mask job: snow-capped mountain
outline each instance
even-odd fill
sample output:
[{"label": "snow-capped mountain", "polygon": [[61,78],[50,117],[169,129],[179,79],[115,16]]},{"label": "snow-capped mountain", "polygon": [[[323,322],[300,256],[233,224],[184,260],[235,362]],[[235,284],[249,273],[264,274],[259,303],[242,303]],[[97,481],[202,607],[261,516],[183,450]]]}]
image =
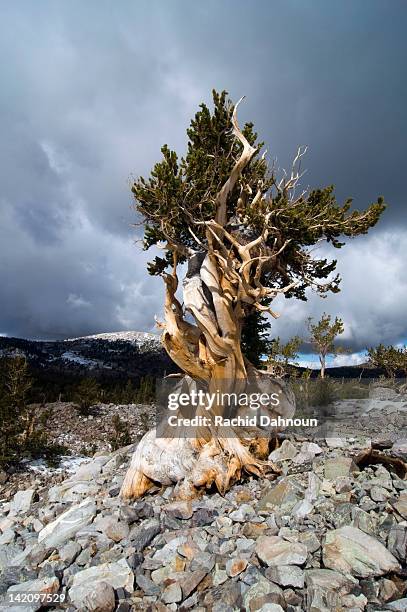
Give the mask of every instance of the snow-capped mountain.
[{"label": "snow-capped mountain", "polygon": [[33,368],[55,372],[65,372],[70,374],[82,376],[88,375],[123,379],[127,377],[136,378],[147,375],[160,378],[163,374],[177,371],[176,367],[166,354],[161,344],[159,336],[153,333],[133,331],[105,333],[56,341],[38,341],[5,337],[0,337],[0,358],[20,354],[24,355]]}]

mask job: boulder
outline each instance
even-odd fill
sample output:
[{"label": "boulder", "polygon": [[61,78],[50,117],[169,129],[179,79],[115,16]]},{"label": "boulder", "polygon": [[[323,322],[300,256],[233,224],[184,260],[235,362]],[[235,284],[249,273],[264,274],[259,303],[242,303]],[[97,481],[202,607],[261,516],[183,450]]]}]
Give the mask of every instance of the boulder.
[{"label": "boulder", "polygon": [[332,481],[340,477],[346,477],[353,473],[353,472],[357,471],[357,467],[352,458],[351,457],[339,456],[339,457],[328,459],[325,463],[324,470],[324,474],[325,478]]},{"label": "boulder", "polygon": [[342,607],[342,598],[354,588],[358,584],[356,580],[350,576],[345,576],[338,572],[328,569],[310,569],[305,571],[306,595],[306,610],[316,612],[327,612],[331,610],[340,610]]},{"label": "boulder", "polygon": [[[134,589],[134,575],[124,558],[116,562],[108,563],[90,567],[73,575],[69,590],[69,596],[72,602],[79,610],[83,610],[83,602],[86,596],[92,598],[92,593],[98,590],[101,583],[105,583],[113,589],[123,588],[127,593],[131,594]],[[105,589],[106,597],[106,601],[109,601],[106,588],[101,587]]]},{"label": "boulder", "polygon": [[278,508],[283,512],[290,512],[295,505],[299,500],[303,493],[301,487],[296,483],[288,478],[284,478],[278,483],[267,488],[265,492],[260,499],[257,506],[257,512],[271,511],[274,508]]},{"label": "boulder", "polygon": [[327,533],[323,547],[323,562],[326,567],[344,573],[360,577],[379,576],[391,571],[398,571],[400,566],[397,560],[379,541],[355,527],[349,526],[345,526]]},{"label": "boulder", "polygon": [[96,514],[96,502],[92,499],[87,499],[79,504],[72,507],[63,513],[54,521],[45,526],[38,534],[38,542],[43,544],[44,547],[58,547],[76,534],[78,531],[91,522]]},{"label": "boulder", "polygon": [[[58,578],[54,576],[19,583],[8,588],[7,593],[10,594],[14,593],[53,594],[58,592],[60,587]],[[8,607],[9,610],[20,610],[23,612],[34,612],[42,607],[41,601],[36,602],[31,602],[26,606],[17,605]]]},{"label": "boulder", "polygon": [[255,551],[260,560],[268,566],[293,565],[300,565],[306,562],[307,556],[307,549],[305,545],[297,542],[291,542],[284,540],[278,536],[260,536],[257,541]]},{"label": "boulder", "polygon": [[304,572],[302,569],[294,565],[282,565],[278,566],[274,566],[267,568],[265,574],[268,579],[277,584],[284,587],[290,587],[304,588],[304,578],[305,580]]},{"label": "boulder", "polygon": [[34,489],[28,489],[26,490],[18,491],[14,496],[11,502],[10,507],[10,514],[15,515],[21,513],[25,513],[29,510],[32,503],[34,499],[35,493],[36,493]]},{"label": "boulder", "polygon": [[115,592],[111,585],[104,581],[102,581],[95,584],[94,587],[85,594],[82,605],[87,612],[113,612],[115,609]]}]

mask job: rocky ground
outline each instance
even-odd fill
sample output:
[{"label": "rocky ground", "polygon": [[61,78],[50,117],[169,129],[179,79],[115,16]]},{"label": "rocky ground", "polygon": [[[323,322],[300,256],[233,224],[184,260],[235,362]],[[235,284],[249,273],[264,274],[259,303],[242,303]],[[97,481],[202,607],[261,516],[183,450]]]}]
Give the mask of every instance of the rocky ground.
[{"label": "rocky ground", "polygon": [[139,440],[146,431],[155,425],[155,413],[150,405],[136,404],[123,405],[107,404],[99,404],[91,408],[91,413],[87,416],[80,415],[75,404],[66,402],[55,402],[44,407],[49,414],[46,425],[48,442],[63,446],[66,450],[63,455],[50,463],[42,459],[23,461],[20,465],[5,473],[0,471],[0,502],[10,499],[17,491],[26,488],[49,487],[67,478],[77,469],[79,464],[87,460],[97,452],[108,453],[112,450],[112,443],[114,436],[113,416],[118,415],[122,421],[126,423],[131,440]]},{"label": "rocky ground", "polygon": [[[112,452],[102,450],[62,481],[50,486],[33,482],[28,489],[20,490],[0,506],[0,596],[5,610],[38,610],[41,604],[12,606],[7,602],[19,592],[58,593],[65,597],[65,603],[54,604],[54,609],[99,612],[137,610],[192,610],[222,612],[241,610],[271,612],[314,612],[407,610],[407,465],[407,443],[392,428],[389,435],[383,427],[373,438],[359,435],[310,441],[295,435],[283,436],[279,447],[270,455],[283,471],[277,479],[249,479],[233,487],[224,497],[213,492],[189,503],[173,500],[173,489],[157,490],[136,503],[124,503],[117,495],[135,445]],[[371,416],[381,413],[396,400],[381,396],[369,410]],[[397,397],[402,412],[407,400]]]}]

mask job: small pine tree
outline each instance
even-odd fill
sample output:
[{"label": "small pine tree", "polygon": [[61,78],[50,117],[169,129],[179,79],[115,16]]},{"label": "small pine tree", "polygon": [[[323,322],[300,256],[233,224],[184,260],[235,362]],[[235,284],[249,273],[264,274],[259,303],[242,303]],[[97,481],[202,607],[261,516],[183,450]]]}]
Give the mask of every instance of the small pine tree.
[{"label": "small pine tree", "polygon": [[380,343],[376,348],[372,347],[367,349],[369,362],[370,365],[383,370],[388,378],[394,379],[397,369],[404,370],[403,363],[403,349],[398,349],[393,346],[386,346]]},{"label": "small pine tree", "polygon": [[[282,343],[279,337],[271,341],[269,351],[269,364],[276,364],[282,367],[283,372],[287,374],[290,362],[297,360],[299,356],[298,353],[302,340],[299,336],[295,336],[285,343]],[[291,365],[296,365],[295,363],[291,363]]]},{"label": "small pine tree", "polygon": [[100,385],[95,379],[91,378],[84,378],[80,383],[77,388],[74,397],[74,401],[78,406],[80,413],[85,416],[89,414],[90,408],[96,404],[100,401]]},{"label": "small pine tree", "polygon": [[326,358],[328,354],[336,355],[340,352],[339,348],[335,346],[335,341],[338,335],[342,334],[344,331],[343,321],[337,316],[331,324],[331,315],[324,313],[317,324],[312,323],[312,316],[308,320],[308,329],[310,333],[310,342],[318,354],[321,366],[320,374],[322,379],[325,376]]},{"label": "small pine tree", "polygon": [[130,430],[128,424],[121,419],[120,419],[119,415],[115,415],[112,417],[113,433],[110,442],[113,451],[117,450],[117,449],[128,445],[131,443],[131,439]]},{"label": "small pine tree", "polygon": [[139,388],[136,395],[136,403],[143,404],[147,404],[151,403],[154,399],[155,395],[155,387],[154,380],[151,376],[147,375],[147,376],[141,378],[140,381]]}]

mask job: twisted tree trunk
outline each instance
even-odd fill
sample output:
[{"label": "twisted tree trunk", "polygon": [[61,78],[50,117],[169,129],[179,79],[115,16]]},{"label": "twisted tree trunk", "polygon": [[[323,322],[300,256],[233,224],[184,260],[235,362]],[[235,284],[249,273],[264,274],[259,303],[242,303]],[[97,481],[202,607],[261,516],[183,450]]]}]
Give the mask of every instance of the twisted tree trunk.
[{"label": "twisted tree trunk", "polygon": [[[270,405],[262,408],[271,418],[281,416],[287,418],[293,417],[295,402],[293,394],[284,381],[270,378],[267,373],[256,370],[243,356],[240,346],[241,324],[241,313],[227,296],[227,288],[220,278],[219,269],[211,260],[210,255],[198,254],[190,259],[188,272],[183,284],[184,305],[196,320],[196,326],[184,320],[183,311],[175,295],[178,283],[176,272],[166,277],[166,294],[165,321],[162,341],[169,355],[185,373],[183,384],[192,389],[196,380],[210,393],[243,393],[248,390],[278,394],[280,401],[277,407]],[[210,488],[213,484],[222,494],[244,473],[260,475],[266,470],[279,471],[267,461],[270,436],[277,434],[277,430],[243,427],[222,427],[220,431],[212,425],[197,428],[195,437],[191,437],[191,429],[186,432],[179,428],[175,437],[170,433],[157,437],[156,430],[149,431],[142,439],[134,455],[122,487],[121,494],[124,498],[137,498],[157,483],[164,485],[177,483],[177,495],[181,498],[193,497],[201,487]],[[208,411],[205,405],[199,407],[198,415],[222,416],[225,407],[215,402]],[[239,408],[239,416],[253,416],[248,406]]]},{"label": "twisted tree trunk", "polygon": [[[264,299],[288,291],[296,282],[281,289],[270,289],[262,284],[262,277],[290,241],[282,243],[277,234],[272,247],[267,246],[269,213],[264,215],[264,227],[255,239],[234,233],[227,217],[228,199],[242,177],[242,173],[256,151],[249,143],[239,128],[236,116],[237,104],[234,109],[232,121],[234,135],[242,145],[241,155],[236,161],[229,177],[219,191],[215,199],[216,213],[211,220],[197,220],[184,211],[192,219],[188,229],[198,246],[199,251],[194,251],[168,238],[167,250],[172,252],[173,274],[163,274],[166,288],[162,342],[168,354],[186,375],[185,383],[192,387],[195,380],[211,393],[242,393],[250,387],[251,393],[256,388],[279,393],[280,402],[277,407],[270,405],[263,408],[271,415],[289,417],[294,415],[294,396],[283,381],[271,381],[269,376],[256,370],[244,357],[241,350],[241,332],[245,317],[255,309],[266,310],[262,303]],[[134,455],[121,489],[121,495],[126,498],[139,497],[157,482],[166,485],[176,483],[179,497],[195,496],[199,488],[215,486],[222,493],[245,472],[260,475],[267,467],[275,469],[264,460],[268,457],[269,437],[277,431],[241,427],[216,429],[213,422],[209,425],[199,427],[193,437],[180,429],[175,437],[157,436],[155,429],[143,437]],[[175,295],[178,287],[177,264],[178,255],[188,259],[188,271],[183,282],[183,307]],[[200,406],[198,411],[211,417],[222,416],[225,407],[219,402],[210,406]],[[253,208],[261,204],[263,186],[259,184],[257,193],[252,202]],[[198,225],[205,227],[205,242],[201,241],[194,232]],[[194,324],[185,319],[185,310],[193,317]],[[249,408],[241,406],[240,413],[248,412]],[[165,236],[166,226],[162,223],[161,228]]]}]

